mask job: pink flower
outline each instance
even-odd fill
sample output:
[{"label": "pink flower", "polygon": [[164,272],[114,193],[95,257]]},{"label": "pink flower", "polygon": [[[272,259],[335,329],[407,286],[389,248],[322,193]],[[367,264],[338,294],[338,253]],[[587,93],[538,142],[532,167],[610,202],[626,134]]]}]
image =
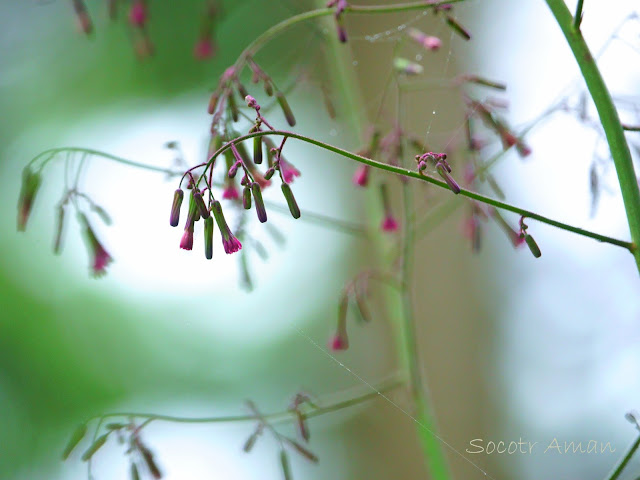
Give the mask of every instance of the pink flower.
[{"label": "pink flower", "polygon": [[298,177],[301,175],[299,170],[293,166],[293,165],[282,158],[280,160],[280,169],[286,184],[287,183],[291,183],[294,179],[294,177]]},{"label": "pink flower", "polygon": [[194,231],[193,224],[192,224],[186,228],[182,237],[180,244],[180,248],[186,250],[192,250],[193,246],[193,239]]},{"label": "pink flower", "polygon": [[24,231],[26,227],[32,208],[35,197],[39,189],[41,182],[41,177],[40,173],[34,172],[28,167],[23,170],[22,183],[18,205],[18,218],[17,227],[18,231]]},{"label": "pink flower", "polygon": [[194,50],[194,57],[198,60],[204,60],[209,58],[213,55],[214,51],[214,47],[213,43],[211,39],[207,37],[201,37],[195,45]]},{"label": "pink flower", "polygon": [[226,235],[223,232],[223,245],[224,249],[227,254],[231,254],[241,250],[242,246],[241,242],[229,231],[228,231]]},{"label": "pink flower", "polygon": [[425,36],[422,40],[422,45],[427,49],[432,51],[436,51],[440,48],[442,44],[441,40],[437,37],[433,36]]},{"label": "pink flower", "polygon": [[330,339],[328,347],[333,351],[342,351],[347,350],[349,345],[348,338],[345,331],[344,335],[337,333]]},{"label": "pink flower", "polygon": [[238,199],[239,197],[239,193],[234,183],[230,183],[230,184],[226,186],[224,190],[222,195],[224,199]]},{"label": "pink flower", "polygon": [[352,180],[355,185],[363,187],[366,187],[368,183],[370,166],[366,165],[360,165],[357,169],[354,175]]},{"label": "pink flower", "polygon": [[131,6],[129,13],[129,20],[132,25],[139,27],[143,27],[147,19],[147,13],[146,8],[143,0],[136,0]]},{"label": "pink flower", "polygon": [[381,224],[381,229],[386,232],[394,232],[398,230],[398,223],[391,213],[387,213]]}]

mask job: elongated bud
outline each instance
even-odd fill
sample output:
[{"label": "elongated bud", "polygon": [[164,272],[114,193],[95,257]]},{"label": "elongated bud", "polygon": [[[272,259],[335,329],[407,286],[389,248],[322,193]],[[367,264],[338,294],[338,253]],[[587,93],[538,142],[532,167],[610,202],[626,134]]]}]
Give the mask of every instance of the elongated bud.
[{"label": "elongated bud", "polygon": [[189,201],[189,206],[185,229],[190,226],[192,227],[195,222],[199,219],[199,211],[193,190],[192,190]]},{"label": "elongated bud", "polygon": [[92,32],[93,28],[92,23],[83,0],[73,0],[73,4],[76,15],[78,20],[78,24],[82,32],[88,35]]},{"label": "elongated bud", "polygon": [[162,474],[156,463],[152,453],[149,449],[144,446],[140,444],[138,446],[140,451],[149,471],[156,480],[162,479]]},{"label": "elongated bud", "polygon": [[22,184],[19,198],[18,209],[18,218],[17,227],[18,231],[25,231],[26,227],[32,208],[35,197],[41,184],[41,177],[40,173],[32,171],[30,167],[26,167],[23,169],[22,180]]},{"label": "elongated bud", "polygon": [[227,101],[230,113],[232,118],[234,122],[237,122],[239,118],[239,113],[235,98],[232,92],[228,92],[230,93],[227,96]]},{"label": "elongated bud", "polygon": [[257,428],[252,434],[246,441],[243,447],[243,451],[248,454],[253,448],[258,438],[262,433],[263,429],[262,425],[260,424]]},{"label": "elongated bud", "polygon": [[270,180],[273,176],[275,173],[275,169],[272,167],[270,167],[265,173],[264,177],[266,180]]},{"label": "elongated bud", "polygon": [[87,432],[87,424],[81,424],[75,429],[66,446],[61,459],[66,460],[72,452],[80,442],[85,436]]},{"label": "elongated bud", "polygon": [[255,164],[261,164],[263,160],[262,142],[261,137],[254,137],[253,140],[253,160]]},{"label": "elongated bud", "polygon": [[212,211],[217,224],[220,230],[224,249],[227,254],[235,253],[242,248],[242,244],[231,232],[227,224],[223,214],[222,208],[219,201],[214,201],[212,205]]},{"label": "elongated bud", "polygon": [[62,250],[63,236],[65,228],[65,222],[66,210],[64,205],[60,205],[58,208],[58,212],[56,228],[56,234],[54,240],[53,251],[56,255],[60,254]]},{"label": "elongated bud", "polygon": [[253,195],[257,214],[258,218],[261,223],[265,223],[267,220],[267,215],[264,203],[262,197],[260,186],[256,181],[251,186],[251,191]]},{"label": "elongated bud", "polygon": [[235,85],[236,83],[236,88],[241,99],[243,99],[243,100],[249,95],[248,92],[242,83],[236,80]]},{"label": "elongated bud", "polygon": [[213,251],[213,242],[214,220],[210,215],[204,222],[204,231],[205,251],[205,255],[206,259],[212,259]]},{"label": "elongated bud", "polygon": [[251,189],[249,186],[245,186],[243,190],[243,205],[244,209],[248,210],[251,209],[252,200],[251,199]]},{"label": "elongated bud", "polygon": [[209,218],[210,214],[208,209],[207,208],[203,198],[200,192],[196,191],[194,194],[194,198],[200,215],[203,219],[205,219]]},{"label": "elongated bud", "polygon": [[293,447],[296,451],[308,460],[316,464],[319,460],[317,456],[309,450],[299,443],[289,438],[285,437],[287,443]]},{"label": "elongated bud", "polygon": [[448,170],[440,161],[436,166],[437,171],[439,174],[445,181],[449,187],[455,194],[459,194],[461,190],[459,186],[455,180],[449,175]]},{"label": "elongated bud", "polygon": [[348,299],[347,295],[343,293],[339,306],[337,327],[336,332],[330,340],[329,345],[330,349],[334,351],[339,351],[348,349],[349,343],[346,326],[347,315]]},{"label": "elongated bud", "polygon": [[264,89],[265,93],[269,96],[273,96],[274,90],[273,91],[273,86],[270,80],[265,78],[264,85]]},{"label": "elongated bud", "polygon": [[83,454],[81,458],[84,461],[88,461],[106,442],[110,433],[106,433],[96,439],[91,445]]},{"label": "elongated bud", "polygon": [[207,110],[208,114],[213,115],[216,109],[220,96],[218,91],[217,90],[212,93],[212,94],[209,101]]},{"label": "elongated bud", "polygon": [[282,192],[287,202],[290,212],[294,219],[300,219],[301,213],[289,184],[283,183],[281,185]]},{"label": "elongated bud", "polygon": [[285,480],[293,480],[292,478],[289,460],[287,452],[283,449],[280,452],[280,461],[283,473],[284,479]]},{"label": "elongated bud", "polygon": [[292,127],[296,125],[296,120],[286,98],[282,92],[278,91],[276,94],[277,103],[278,102],[289,125]]},{"label": "elongated bud", "polygon": [[466,40],[470,40],[471,36],[469,32],[453,18],[447,15],[446,20],[447,25],[455,32],[459,35]]},{"label": "elongated bud", "polygon": [[471,83],[488,87],[493,89],[505,91],[507,87],[505,84],[487,79],[476,75],[464,75],[460,78],[464,81]]},{"label": "elongated bud", "polygon": [[130,469],[131,477],[132,480],[140,480],[139,472],[136,464],[135,463],[131,463]]},{"label": "elongated bud", "polygon": [[310,438],[310,431],[307,424],[305,415],[297,408],[294,411],[296,418],[296,424],[298,433],[305,442],[309,442]]},{"label": "elongated bud", "polygon": [[528,234],[525,234],[524,239],[531,252],[535,258],[540,258],[541,256],[541,252],[537,244],[532,236]]},{"label": "elongated bud", "polygon": [[184,193],[182,189],[179,188],[174,192],[174,196],[171,210],[170,219],[170,226],[175,227],[179,224],[180,212],[182,201],[183,201]]}]

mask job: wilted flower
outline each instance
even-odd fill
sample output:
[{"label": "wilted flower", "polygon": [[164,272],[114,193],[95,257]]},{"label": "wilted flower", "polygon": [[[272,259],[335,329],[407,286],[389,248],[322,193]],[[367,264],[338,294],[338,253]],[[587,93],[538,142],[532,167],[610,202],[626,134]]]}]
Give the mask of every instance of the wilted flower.
[{"label": "wilted flower", "polygon": [[291,183],[295,177],[299,177],[301,175],[299,170],[294,166],[283,158],[281,158],[279,163],[281,172],[286,183]]},{"label": "wilted flower", "polygon": [[234,253],[238,251],[242,248],[241,242],[233,235],[228,226],[224,217],[221,205],[217,200],[212,205],[212,211],[221,233],[224,250],[228,254]]},{"label": "wilted flower", "polygon": [[352,180],[355,185],[363,187],[367,186],[369,177],[370,167],[369,165],[359,165],[354,175]]}]

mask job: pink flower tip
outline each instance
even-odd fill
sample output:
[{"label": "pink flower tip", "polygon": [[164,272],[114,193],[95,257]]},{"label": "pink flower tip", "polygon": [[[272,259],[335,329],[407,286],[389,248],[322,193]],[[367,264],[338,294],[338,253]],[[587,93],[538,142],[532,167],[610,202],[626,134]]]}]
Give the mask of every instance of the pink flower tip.
[{"label": "pink flower tip", "polygon": [[228,238],[223,238],[223,245],[224,249],[227,254],[231,254],[241,250],[242,246],[241,242],[237,238],[231,234]]},{"label": "pink flower tip", "polygon": [[397,220],[390,214],[389,214],[385,216],[381,225],[381,229],[386,232],[394,232],[398,230],[399,226]]},{"label": "pink flower tip", "polygon": [[94,263],[92,268],[94,276],[101,276],[105,274],[107,266],[113,261],[112,257],[108,253],[99,243],[96,247],[94,254]]},{"label": "pink flower tip", "polygon": [[329,341],[329,348],[333,351],[342,351],[347,350],[349,345],[348,340],[346,336],[342,336],[336,333]]},{"label": "pink flower tip", "polygon": [[193,229],[189,228],[185,230],[180,243],[180,248],[186,250],[192,250],[193,246]]},{"label": "pink flower tip", "polygon": [[142,1],[135,1],[132,5],[129,14],[129,20],[131,24],[138,27],[142,27],[145,24],[147,17],[146,7]]},{"label": "pink flower tip", "polygon": [[228,187],[223,191],[223,199],[238,199],[239,197],[239,193],[235,185],[232,185]]},{"label": "pink flower tip", "polygon": [[442,44],[441,40],[437,37],[433,36],[426,36],[422,39],[422,43],[425,48],[432,51],[436,51],[439,50]]},{"label": "pink flower tip", "polygon": [[368,183],[369,171],[370,166],[366,165],[362,165],[357,168],[352,180],[356,186],[366,187]]},{"label": "pink flower tip", "polygon": [[194,51],[194,57],[198,60],[205,60],[213,56],[214,51],[214,47],[213,43],[211,39],[207,37],[203,37],[195,44]]},{"label": "pink flower tip", "polygon": [[291,164],[282,158],[280,161],[280,169],[284,179],[286,183],[291,183],[294,179],[294,177],[298,177],[301,175],[299,170]]}]

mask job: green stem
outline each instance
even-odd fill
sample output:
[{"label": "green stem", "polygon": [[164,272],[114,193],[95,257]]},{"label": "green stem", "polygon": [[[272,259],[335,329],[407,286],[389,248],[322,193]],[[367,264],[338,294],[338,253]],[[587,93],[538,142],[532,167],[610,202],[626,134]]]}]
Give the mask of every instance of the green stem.
[{"label": "green stem", "polygon": [[439,437],[437,436],[435,422],[427,396],[426,389],[422,379],[414,315],[411,294],[414,239],[414,226],[410,220],[413,208],[413,192],[410,184],[403,184],[402,189],[403,194],[404,232],[402,243],[402,252],[400,277],[402,286],[401,293],[402,333],[404,344],[404,352],[410,380],[410,393],[413,400],[415,417],[419,426],[418,431],[430,477],[435,480],[449,480],[449,472],[446,457],[442,449]]},{"label": "green stem", "polygon": [[[192,168],[197,168],[205,165],[210,166],[213,160],[233,143],[237,143],[256,136],[278,135],[290,137],[319,147],[364,164],[389,172],[424,181],[448,190],[450,189],[445,182],[429,176],[423,175],[418,172],[387,164],[355,154],[349,151],[297,133],[276,130],[272,131],[255,132],[235,138],[220,148],[207,163]],[[603,235],[557,221],[536,213],[465,189],[461,189],[460,195],[494,207],[509,211],[528,218],[580,235],[624,248],[637,255],[638,251],[634,243]]]},{"label": "green stem", "polygon": [[611,474],[607,478],[607,480],[616,480],[620,475],[629,462],[632,457],[637,450],[640,446],[640,436],[639,435],[626,454]]},{"label": "green stem", "polygon": [[[98,418],[101,424],[105,419],[114,418],[128,417],[150,421],[162,421],[176,423],[228,423],[254,421],[258,418],[254,415],[245,415],[210,417],[183,417],[148,413],[128,412],[118,412],[114,413],[108,413],[88,418],[87,423]],[[332,403],[323,407],[319,407],[305,413],[305,418],[311,418],[323,415],[363,403],[376,398],[380,397],[380,393],[385,393],[394,389],[404,384],[404,380],[397,374],[394,378],[375,386],[375,390],[368,393]],[[288,410],[278,412],[261,416],[272,424],[287,423],[295,421],[295,416]]]},{"label": "green stem", "polygon": [[579,29],[575,29],[572,16],[563,0],[546,0],[572,51],[594,102],[607,139],[616,170],[627,217],[633,245],[629,249],[634,256],[640,273],[640,251],[637,247],[640,241],[640,192],[630,152],[618,114],[610,94],[593,57]]}]

